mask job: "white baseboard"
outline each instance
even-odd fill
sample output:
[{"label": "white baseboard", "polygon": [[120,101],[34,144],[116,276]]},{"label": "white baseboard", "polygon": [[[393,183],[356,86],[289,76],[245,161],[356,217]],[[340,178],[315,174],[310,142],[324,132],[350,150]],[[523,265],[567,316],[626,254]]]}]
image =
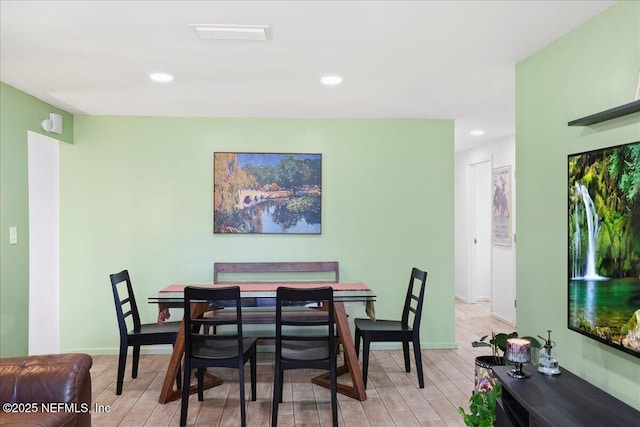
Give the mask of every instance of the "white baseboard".
[{"label": "white baseboard", "polygon": [[511,320],[503,317],[497,314],[492,312],[490,315],[492,317],[500,321],[510,325],[514,327],[516,326],[514,322]]},{"label": "white baseboard", "polygon": [[[61,353],[85,353],[93,356],[104,355],[119,355],[119,347],[103,347],[101,348],[91,348],[69,349],[64,349]],[[172,354],[172,347],[169,345],[154,345],[150,346],[141,346],[141,354]],[[455,342],[425,343],[421,343],[422,350],[433,349],[457,349],[459,345]],[[377,342],[371,344],[371,350],[402,350],[402,343],[389,342]],[[267,353],[273,353],[276,348],[272,345],[258,345],[258,352]],[[132,350],[129,348],[128,354],[132,355]]]},{"label": "white baseboard", "polygon": [[[427,343],[421,342],[422,350],[435,349],[457,349],[458,347],[457,342]],[[401,350],[402,348],[401,343],[391,342],[371,342],[371,350]]]}]

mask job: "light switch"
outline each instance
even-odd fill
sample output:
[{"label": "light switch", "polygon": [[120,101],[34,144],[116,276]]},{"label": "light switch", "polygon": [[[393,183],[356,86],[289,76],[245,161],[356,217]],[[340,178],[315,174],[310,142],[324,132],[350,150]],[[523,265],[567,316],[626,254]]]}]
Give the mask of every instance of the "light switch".
[{"label": "light switch", "polygon": [[9,228],[10,236],[10,244],[17,244],[17,227],[14,226]]}]

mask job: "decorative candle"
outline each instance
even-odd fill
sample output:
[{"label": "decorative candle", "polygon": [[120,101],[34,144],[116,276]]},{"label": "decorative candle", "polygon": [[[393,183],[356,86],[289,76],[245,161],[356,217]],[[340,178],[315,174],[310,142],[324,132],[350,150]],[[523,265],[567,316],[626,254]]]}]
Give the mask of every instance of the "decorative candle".
[{"label": "decorative candle", "polygon": [[507,339],[507,359],[514,362],[519,363],[526,363],[530,362],[531,358],[530,345],[531,347],[530,341],[525,339],[513,338]]}]

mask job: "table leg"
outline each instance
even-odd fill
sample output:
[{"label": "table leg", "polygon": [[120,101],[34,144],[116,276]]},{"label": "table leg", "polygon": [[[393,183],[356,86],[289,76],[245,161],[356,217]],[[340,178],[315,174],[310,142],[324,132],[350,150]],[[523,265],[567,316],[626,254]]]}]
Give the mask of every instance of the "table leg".
[{"label": "table leg", "polygon": [[[353,398],[362,401],[366,400],[366,392],[362,375],[349,326],[346,311],[343,302],[334,302],[334,313],[336,325],[340,341],[343,345],[345,365],[338,367],[338,375],[349,373],[353,385],[349,385],[338,383],[337,387],[337,391],[342,394]],[[328,372],[312,379],[312,383],[322,386],[326,388],[330,388],[330,376]]]},{"label": "table leg", "polygon": [[[171,358],[165,376],[159,399],[159,403],[163,404],[175,400],[180,399],[182,395],[182,389],[174,389],[174,386],[184,353],[185,345],[184,327],[183,324],[179,331],[175,341]],[[192,303],[191,310],[195,318],[205,313],[209,308],[207,303]],[[205,380],[203,386],[206,389],[222,384],[222,380],[212,375],[205,375]],[[197,394],[197,385],[190,386],[190,394]],[[191,373],[183,372],[183,375],[191,375]]]}]

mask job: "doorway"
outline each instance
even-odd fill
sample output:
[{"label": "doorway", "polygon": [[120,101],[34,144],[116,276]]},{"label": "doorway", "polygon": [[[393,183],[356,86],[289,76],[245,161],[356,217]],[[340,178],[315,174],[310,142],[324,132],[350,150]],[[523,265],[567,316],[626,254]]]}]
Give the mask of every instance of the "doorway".
[{"label": "doorway", "polygon": [[28,183],[29,215],[29,330],[28,351],[30,355],[56,353],[60,353],[59,312],[60,301],[59,294],[59,210],[60,191],[59,180],[59,141],[33,132],[28,132]]}]

